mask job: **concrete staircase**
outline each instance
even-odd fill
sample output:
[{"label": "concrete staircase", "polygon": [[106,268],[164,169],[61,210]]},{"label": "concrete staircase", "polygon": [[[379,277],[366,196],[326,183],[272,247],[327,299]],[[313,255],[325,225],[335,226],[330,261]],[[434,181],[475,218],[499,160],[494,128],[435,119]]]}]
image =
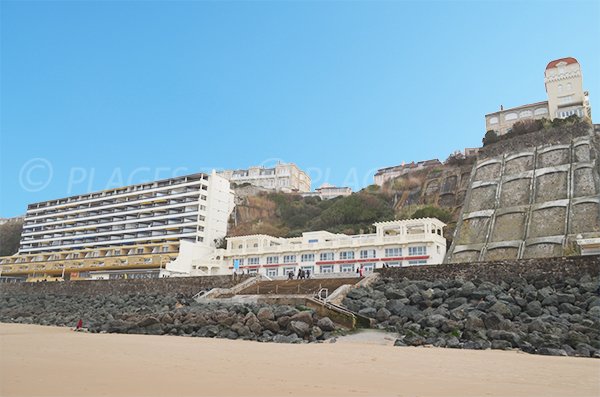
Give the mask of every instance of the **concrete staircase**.
[{"label": "concrete staircase", "polygon": [[327,278],[296,280],[262,280],[254,284],[240,290],[239,295],[316,295],[321,289],[327,289],[329,295],[343,285],[353,285],[362,280],[356,277],[344,278]]},{"label": "concrete staircase", "polygon": [[296,305],[304,305],[316,311],[319,315],[328,317],[336,323],[353,330],[358,327],[367,328],[371,326],[371,320],[340,305],[341,302],[351,288],[372,282],[378,275],[374,274],[362,279],[357,277],[340,277],[297,280],[272,280],[260,275],[246,280],[230,288],[215,288],[208,291],[202,291],[195,295],[194,299],[199,302],[211,300],[218,300],[236,302]]}]

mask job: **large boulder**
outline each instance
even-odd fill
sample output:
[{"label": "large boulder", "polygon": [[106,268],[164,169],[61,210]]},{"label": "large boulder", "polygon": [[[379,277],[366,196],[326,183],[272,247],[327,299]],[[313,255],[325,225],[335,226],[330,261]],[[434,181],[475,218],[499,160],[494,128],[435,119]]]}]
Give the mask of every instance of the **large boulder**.
[{"label": "large boulder", "polygon": [[504,317],[505,318],[512,319],[513,317],[513,312],[512,312],[510,307],[505,303],[501,301],[498,301],[492,305],[488,310],[489,312],[496,313]]},{"label": "large boulder", "polygon": [[292,321],[298,321],[306,323],[308,326],[312,326],[313,324],[312,312],[310,311],[301,311],[294,315],[289,319]]},{"label": "large boulder", "polygon": [[263,307],[258,310],[258,312],[256,316],[257,317],[259,321],[269,320],[273,320],[275,319],[275,315],[271,307]]},{"label": "large boulder", "polygon": [[334,331],[335,329],[335,325],[333,321],[328,317],[321,317],[317,322],[317,326],[324,331],[329,332]]},{"label": "large boulder", "polygon": [[288,327],[289,329],[297,335],[302,338],[310,333],[311,327],[308,323],[301,321],[291,321]]},{"label": "large boulder", "polygon": [[388,320],[391,315],[391,313],[388,309],[384,308],[380,308],[377,312],[375,317],[379,322],[383,322]]}]

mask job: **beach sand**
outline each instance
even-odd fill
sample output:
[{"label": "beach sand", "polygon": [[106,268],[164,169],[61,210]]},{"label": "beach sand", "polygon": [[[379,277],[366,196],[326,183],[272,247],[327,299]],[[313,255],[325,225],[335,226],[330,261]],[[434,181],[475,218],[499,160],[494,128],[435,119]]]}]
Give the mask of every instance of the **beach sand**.
[{"label": "beach sand", "polygon": [[511,351],[482,351],[428,348],[393,347],[393,336],[375,332],[361,333],[344,338],[335,343],[293,345],[217,339],[157,336],[77,333],[65,328],[15,324],[0,324],[0,396],[186,396],[197,395],[220,396],[232,395],[249,396],[551,396],[600,396],[600,359],[540,356]]}]

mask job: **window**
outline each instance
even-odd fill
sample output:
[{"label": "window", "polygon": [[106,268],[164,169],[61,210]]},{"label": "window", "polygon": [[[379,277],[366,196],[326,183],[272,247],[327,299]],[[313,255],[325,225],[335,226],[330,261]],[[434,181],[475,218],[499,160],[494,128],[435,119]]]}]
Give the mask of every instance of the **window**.
[{"label": "window", "polygon": [[258,265],[260,262],[259,257],[250,257],[252,258],[248,258],[248,265]]},{"label": "window", "polygon": [[498,124],[499,121],[497,117],[491,117],[489,120],[489,124]]},{"label": "window", "polygon": [[296,255],[285,255],[283,258],[283,262],[286,263],[295,263],[296,261]]},{"label": "window", "polygon": [[[169,247],[167,246],[163,246],[162,248],[162,252],[167,252],[169,251]],[[116,254],[116,251],[115,252]]]},{"label": "window", "polygon": [[522,111],[519,115],[520,118],[526,118],[534,116],[531,110],[524,110],[526,111]]},{"label": "window", "polygon": [[243,247],[242,243],[241,245],[240,243],[238,246],[238,249],[242,249]]},{"label": "window", "polygon": [[318,241],[318,239],[312,239],[308,240],[308,243],[317,243]]},{"label": "window", "polygon": [[258,269],[249,269],[248,272],[248,274],[256,274],[258,273]]},{"label": "window", "polygon": [[360,258],[363,259],[372,258],[376,258],[376,251],[373,249],[369,250],[361,250],[360,253]]},{"label": "window", "polygon": [[302,254],[301,257],[301,262],[313,262],[315,259],[315,255],[313,254]]},{"label": "window", "polygon": [[362,267],[363,271],[368,272],[372,272],[374,270],[375,266],[375,264],[373,263],[366,263],[362,265]]},{"label": "window", "polygon": [[418,265],[427,264],[427,261],[425,260],[409,260],[408,263],[409,266]]},{"label": "window", "polygon": [[426,255],[426,247],[424,246],[418,246],[414,247],[409,247],[409,256]]},{"label": "window", "polygon": [[334,253],[332,252],[325,252],[320,254],[320,260],[323,261],[329,261],[334,260]]},{"label": "window", "polygon": [[277,264],[279,261],[279,257],[277,256],[268,256],[266,259],[266,263],[269,264]]},{"label": "window", "polygon": [[340,272],[345,273],[355,272],[354,271],[354,265],[352,264],[342,264],[344,265],[340,265]]},{"label": "window", "polygon": [[284,267],[283,270],[283,274],[287,276],[290,272],[295,273],[295,268],[293,267]]},{"label": "window", "polygon": [[333,265],[329,265],[325,266],[321,266],[320,269],[320,273],[333,273]]},{"label": "window", "polygon": [[549,111],[545,108],[539,108],[534,111],[535,116],[536,115],[540,115],[549,113],[547,112]]},{"label": "window", "polygon": [[518,118],[518,117],[517,113],[510,113],[506,114],[505,117],[504,117],[506,121],[514,120]]},{"label": "window", "polygon": [[143,254],[144,250],[143,248],[138,248],[137,250],[137,254]]},{"label": "window", "polygon": [[386,248],[385,251],[385,256],[388,257],[398,257],[402,255],[402,249],[400,248]]},{"label": "window", "polygon": [[234,259],[234,263],[237,260],[239,265],[239,266],[243,266],[244,264],[244,259],[242,258],[239,259]]},{"label": "window", "polygon": [[267,270],[267,276],[271,277],[275,277],[279,275],[278,274],[279,269],[277,268],[270,268],[268,269]]},{"label": "window", "polygon": [[301,269],[306,271],[310,271],[311,274],[314,274],[314,266],[302,266]]},{"label": "window", "polygon": [[354,252],[352,251],[343,251],[341,252],[340,253],[340,260],[345,260],[354,259]]},{"label": "window", "polygon": [[559,84],[558,87],[558,93],[562,93],[563,89],[563,88],[562,84]]},{"label": "window", "polygon": [[395,261],[393,262],[386,262],[386,264],[390,267],[401,267],[402,265],[402,261]]}]

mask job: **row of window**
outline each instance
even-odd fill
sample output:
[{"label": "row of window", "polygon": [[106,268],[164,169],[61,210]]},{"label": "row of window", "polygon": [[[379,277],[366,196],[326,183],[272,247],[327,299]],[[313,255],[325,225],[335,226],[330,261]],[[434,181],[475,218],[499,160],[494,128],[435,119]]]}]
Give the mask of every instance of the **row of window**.
[{"label": "row of window", "polygon": [[[280,268],[270,268],[266,269],[266,275],[270,277],[285,276],[291,272],[296,274],[297,270],[295,267],[284,267]],[[400,261],[392,262],[388,262],[387,265],[392,267],[411,266],[427,264],[427,260],[410,260],[405,262]],[[353,273],[360,267],[354,264],[341,264],[339,267],[339,272],[344,273]],[[334,273],[335,270],[334,265],[325,265],[323,266],[318,266],[317,269],[320,274]],[[375,267],[375,263],[366,263],[360,266],[365,272],[373,271]],[[307,270],[311,272],[311,274],[315,274],[315,266],[301,266],[301,270]],[[258,269],[253,269],[248,271],[251,273],[258,273]]]},{"label": "row of window", "polygon": [[[284,255],[282,258],[283,262],[280,262],[280,256],[266,256],[266,264],[293,263],[297,263],[297,255]],[[420,256],[428,254],[426,246],[413,246],[408,248],[408,256]],[[378,257],[375,249],[368,249],[359,251],[359,259],[369,259]],[[389,258],[402,256],[402,248],[398,247],[394,248],[386,248],[384,257]],[[355,259],[355,251],[343,251],[339,253],[339,260],[351,260]],[[333,261],[335,256],[334,252],[324,252],[319,254],[319,261]],[[310,253],[300,255],[300,262],[315,262],[315,254]],[[249,257],[247,263],[249,265],[260,265],[260,257]],[[242,257],[239,261],[239,265],[244,265],[244,260]]]},{"label": "row of window", "polygon": [[[530,117],[543,115],[548,113],[548,110],[545,108],[539,108],[534,111],[528,110],[521,111],[520,113],[514,112],[508,113],[503,116],[505,121],[510,121],[515,120],[519,118],[523,119],[524,118],[530,118]],[[499,124],[499,118],[495,116],[489,119],[489,124]]]}]

